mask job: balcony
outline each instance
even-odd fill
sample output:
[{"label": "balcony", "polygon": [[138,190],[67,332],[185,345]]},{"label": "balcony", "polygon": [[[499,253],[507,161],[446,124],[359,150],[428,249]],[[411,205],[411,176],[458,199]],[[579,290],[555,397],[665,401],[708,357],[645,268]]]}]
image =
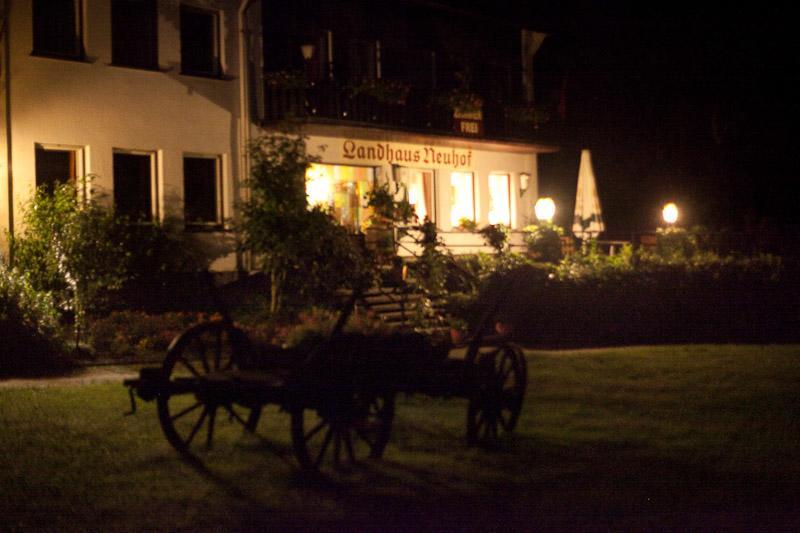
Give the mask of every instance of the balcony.
[{"label": "balcony", "polygon": [[287,119],[300,119],[428,133],[443,135],[501,140],[540,141],[551,132],[553,124],[544,110],[527,104],[511,104],[487,100],[468,112],[454,112],[451,95],[426,94],[411,87],[385,82],[364,89],[331,81],[325,81],[308,84],[299,78],[266,79],[264,86],[263,106],[259,106],[259,123],[268,124]]}]

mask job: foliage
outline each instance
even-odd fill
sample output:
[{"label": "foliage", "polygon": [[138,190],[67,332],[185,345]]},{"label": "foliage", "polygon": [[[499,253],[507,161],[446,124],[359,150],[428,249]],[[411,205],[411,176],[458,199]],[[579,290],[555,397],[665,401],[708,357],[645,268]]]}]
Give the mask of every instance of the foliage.
[{"label": "foliage", "polygon": [[562,257],[562,251],[561,238],[564,233],[562,228],[554,224],[547,222],[542,222],[536,226],[536,224],[530,225],[524,228],[525,235],[524,239],[530,256],[535,260],[548,263],[557,263]]},{"label": "foliage", "polygon": [[457,113],[467,114],[481,112],[483,105],[483,99],[478,95],[464,88],[456,88],[438,99],[440,104],[445,106]]},{"label": "foliage", "polygon": [[15,252],[15,269],[26,273],[34,289],[51,293],[58,307],[64,312],[74,314],[76,347],[86,323],[86,314],[104,309],[108,305],[110,298],[128,283],[146,282],[151,283],[160,282],[168,273],[190,269],[197,263],[198,252],[191,250],[175,229],[158,223],[148,224],[136,223],[123,216],[118,216],[101,204],[101,197],[82,199],[75,184],[59,184],[52,193],[39,189],[32,200],[25,206],[23,214],[23,233],[11,239]]},{"label": "foliage", "polygon": [[656,247],[653,253],[657,258],[666,261],[683,261],[697,256],[701,254],[706,254],[710,253],[710,248],[707,242],[708,238],[708,233],[703,227],[697,226],[689,229],[675,227],[661,228],[657,229],[656,238]]},{"label": "foliage", "polygon": [[351,98],[356,98],[361,95],[371,97],[380,102],[392,104],[403,105],[406,103],[411,87],[409,83],[397,80],[382,79],[365,80],[358,84],[349,87],[349,94]]},{"label": "foliage", "polygon": [[250,188],[250,199],[241,206],[242,217],[239,227],[244,248],[253,251],[269,279],[270,301],[270,313],[275,314],[288,302],[301,308],[305,302],[330,298],[338,287],[362,285],[369,277],[369,270],[362,254],[345,230],[319,205],[308,209],[305,188],[305,175],[307,167],[317,159],[306,153],[305,140],[302,136],[285,133],[273,133],[254,140],[250,147],[252,162],[251,175],[247,183]]},{"label": "foliage", "polygon": [[508,252],[508,244],[509,228],[502,224],[496,224],[492,225],[487,225],[479,231],[488,246],[494,249],[495,254],[502,254]]},{"label": "foliage", "polygon": [[48,292],[34,290],[27,275],[7,268],[0,260],[0,337],[2,344],[0,351],[0,375],[20,374],[53,371],[64,365],[63,348],[58,339],[58,314],[51,296]]},{"label": "foliage", "polygon": [[376,185],[366,193],[365,198],[367,207],[373,209],[373,217],[382,222],[393,226],[410,223],[416,216],[413,207],[405,196],[400,199],[396,199],[401,189],[401,185],[396,183],[393,191],[389,183],[376,184]]},{"label": "foliage", "polygon": [[458,229],[470,232],[474,232],[478,231],[477,223],[473,220],[464,216],[463,218],[459,219],[458,224]]},{"label": "foliage", "polygon": [[32,286],[39,290],[51,292],[60,308],[74,312],[77,344],[87,311],[101,306],[109,291],[119,289],[128,278],[127,261],[130,255],[118,238],[126,224],[93,200],[81,200],[75,184],[59,184],[51,194],[40,188],[24,210],[23,217],[24,234],[12,239],[15,255],[15,268],[29,274]]},{"label": "foliage", "polygon": [[105,316],[95,316],[89,321],[87,329],[87,339],[91,349],[90,356],[97,359],[116,360],[134,357],[140,360],[144,358],[160,362],[169,345],[176,336],[192,324],[208,319],[204,314],[177,312],[160,313],[155,315],[138,311],[114,311]]},{"label": "foliage", "polygon": [[420,234],[418,242],[422,250],[416,260],[411,266],[414,281],[420,291],[429,296],[436,297],[443,295],[446,289],[448,257],[443,251],[444,245],[438,235],[437,229],[434,223],[430,221],[426,221],[418,227]]},{"label": "foliage", "polygon": [[264,73],[264,82],[270,87],[286,90],[300,90],[308,88],[308,82],[304,72],[297,70],[282,70],[280,71],[269,71]]},{"label": "foliage", "polygon": [[549,122],[554,113],[553,105],[537,105],[527,104],[525,105],[508,105],[505,109],[505,116],[512,122],[524,125],[529,125],[537,128]]}]

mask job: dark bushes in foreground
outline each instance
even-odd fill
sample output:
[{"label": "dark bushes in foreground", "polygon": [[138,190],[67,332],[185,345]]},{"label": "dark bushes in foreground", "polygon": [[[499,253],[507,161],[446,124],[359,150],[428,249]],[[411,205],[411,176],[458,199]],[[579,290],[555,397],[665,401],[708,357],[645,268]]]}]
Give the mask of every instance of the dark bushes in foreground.
[{"label": "dark bushes in foreground", "polygon": [[593,265],[563,263],[547,276],[542,276],[542,271],[529,266],[520,267],[508,274],[513,287],[500,312],[515,325],[517,338],[531,343],[554,346],[686,342],[774,342],[798,340],[800,327],[800,281],[797,265],[787,265],[775,257],[727,258],[708,256],[686,261],[664,261],[657,258],[637,257],[634,265],[624,260],[617,264]]}]

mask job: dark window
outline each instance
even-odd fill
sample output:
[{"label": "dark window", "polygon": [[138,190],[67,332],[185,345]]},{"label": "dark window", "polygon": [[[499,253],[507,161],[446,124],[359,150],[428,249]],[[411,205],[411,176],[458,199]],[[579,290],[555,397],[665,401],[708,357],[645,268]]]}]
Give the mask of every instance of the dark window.
[{"label": "dark window", "polygon": [[157,8],[154,0],[113,0],[111,8],[112,16],[112,63],[116,65],[150,69],[158,69],[157,32]]},{"label": "dark window", "polygon": [[184,157],[184,215],[186,224],[221,224],[221,200],[218,166],[218,159],[214,158],[192,157]]},{"label": "dark window", "polygon": [[216,12],[198,9],[181,4],[180,11],[181,55],[181,64],[182,72],[187,74],[218,75],[220,71],[218,37],[218,16]]},{"label": "dark window", "polygon": [[81,59],[83,55],[79,2],[75,0],[34,0],[32,4],[33,34],[33,53],[38,54],[77,59]]},{"label": "dark window", "polygon": [[49,194],[53,192],[57,184],[74,182],[76,175],[76,169],[75,152],[71,150],[50,150],[37,146],[35,151],[36,179],[36,187],[44,187]]},{"label": "dark window", "polygon": [[152,202],[152,155],[146,154],[113,153],[114,204],[117,213],[128,216],[133,220],[144,221],[151,221],[153,217]]}]

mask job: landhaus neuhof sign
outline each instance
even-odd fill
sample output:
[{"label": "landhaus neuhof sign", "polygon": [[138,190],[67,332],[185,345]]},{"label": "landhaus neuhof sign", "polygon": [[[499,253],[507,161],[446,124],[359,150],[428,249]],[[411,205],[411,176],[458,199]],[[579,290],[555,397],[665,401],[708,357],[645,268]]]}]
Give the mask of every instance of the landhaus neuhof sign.
[{"label": "landhaus neuhof sign", "polygon": [[356,161],[383,162],[390,164],[418,164],[432,166],[459,168],[471,166],[472,153],[471,149],[461,150],[450,148],[442,148],[431,146],[409,145],[400,145],[387,142],[365,142],[348,139],[343,141],[342,152],[344,159]]}]

